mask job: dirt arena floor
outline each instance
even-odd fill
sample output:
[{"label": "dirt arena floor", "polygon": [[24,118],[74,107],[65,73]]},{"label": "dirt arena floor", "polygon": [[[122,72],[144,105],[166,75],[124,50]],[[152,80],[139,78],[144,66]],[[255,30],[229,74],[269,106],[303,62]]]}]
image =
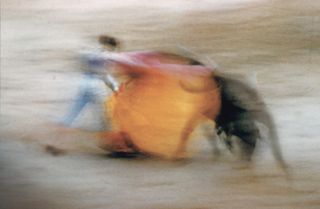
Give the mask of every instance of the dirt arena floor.
[{"label": "dirt arena floor", "polygon": [[[102,208],[121,209],[313,209],[320,209],[320,142],[319,138],[320,94],[320,2],[315,0],[273,0],[267,1],[241,0],[213,1],[169,0],[160,1],[134,0],[117,1],[53,0],[1,0],[1,95],[0,172],[0,209],[98,209]],[[267,145],[262,142],[257,151],[251,168],[241,169],[232,155],[225,150],[219,158],[213,156],[211,148],[203,137],[197,140],[198,151],[188,162],[172,162],[159,159],[142,158],[134,159],[109,159],[102,150],[98,149],[94,133],[82,130],[61,130],[53,123],[62,116],[73,97],[80,76],[74,56],[81,50],[96,46],[96,36],[103,33],[115,35],[123,42],[122,50],[156,49],[179,53],[185,48],[210,61],[218,64],[221,70],[246,76],[256,75],[257,86],[274,116],[279,133],[284,156],[291,169],[291,179],[287,179],[276,163]],[[96,127],[93,116],[89,113],[78,120],[78,125],[90,130]],[[53,155],[48,153],[45,148],[48,144],[60,149]]]}]

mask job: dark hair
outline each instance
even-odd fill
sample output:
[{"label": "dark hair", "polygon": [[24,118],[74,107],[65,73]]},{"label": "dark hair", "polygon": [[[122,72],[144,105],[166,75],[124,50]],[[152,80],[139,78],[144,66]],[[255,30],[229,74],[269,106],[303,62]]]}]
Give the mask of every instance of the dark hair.
[{"label": "dark hair", "polygon": [[105,46],[110,47],[113,49],[115,49],[119,47],[119,43],[117,39],[113,37],[105,35],[100,35],[98,38],[99,43]]}]

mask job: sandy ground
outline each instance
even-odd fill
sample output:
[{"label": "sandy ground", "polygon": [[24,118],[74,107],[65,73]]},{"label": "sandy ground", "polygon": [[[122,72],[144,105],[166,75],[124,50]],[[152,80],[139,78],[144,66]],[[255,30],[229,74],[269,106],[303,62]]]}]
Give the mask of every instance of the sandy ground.
[{"label": "sandy ground", "polygon": [[[319,138],[320,47],[320,3],[312,0],[271,1],[229,0],[224,2],[204,0],[198,1],[180,0],[155,2],[131,0],[124,1],[44,0],[21,1],[17,0],[1,0],[1,112],[0,169],[0,208],[8,209],[29,208],[58,209],[89,208],[136,208],[231,209],[235,208],[316,209],[320,207],[320,146]],[[95,45],[96,36],[102,33],[112,34],[123,40],[123,50],[154,49],[179,52],[178,45],[183,46],[219,64],[220,69],[232,73],[257,74],[257,86],[274,115],[280,137],[284,156],[292,170],[292,178],[289,182],[277,166],[267,146],[263,145],[257,151],[254,165],[248,169],[239,169],[233,157],[226,152],[219,159],[212,157],[211,148],[205,140],[199,139],[199,151],[189,162],[170,162],[157,159],[114,159],[106,157],[96,146],[94,134],[84,131],[61,131],[51,122],[62,116],[76,89],[76,81],[80,78],[74,56],[79,50]],[[89,113],[80,119],[78,124],[89,129],[96,127],[93,118]],[[48,144],[63,149],[62,155],[54,156],[47,153],[43,147]]]}]

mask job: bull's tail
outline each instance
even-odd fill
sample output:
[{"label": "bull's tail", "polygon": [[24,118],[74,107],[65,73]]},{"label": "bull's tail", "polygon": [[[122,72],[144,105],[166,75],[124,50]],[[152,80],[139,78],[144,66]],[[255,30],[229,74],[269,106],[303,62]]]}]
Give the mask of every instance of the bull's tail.
[{"label": "bull's tail", "polygon": [[273,118],[269,112],[265,109],[260,113],[260,117],[256,119],[267,127],[268,135],[269,140],[267,141],[270,145],[270,147],[274,157],[279,165],[287,175],[288,173],[288,167],[283,157],[282,151],[281,151],[280,147],[279,138],[274,122]]}]

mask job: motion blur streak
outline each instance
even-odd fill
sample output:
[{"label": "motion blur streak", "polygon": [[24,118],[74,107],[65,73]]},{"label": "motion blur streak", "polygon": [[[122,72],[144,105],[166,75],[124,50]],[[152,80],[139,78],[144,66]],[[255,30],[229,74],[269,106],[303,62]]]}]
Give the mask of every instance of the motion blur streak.
[{"label": "motion blur streak", "polygon": [[[1,31],[0,148],[0,208],[27,209],[119,208],[124,209],[148,208],[153,209],[191,209],[195,208],[240,209],[256,208],[267,209],[318,209],[320,202],[319,150],[320,56],[320,16],[320,0],[230,0],[226,1],[210,0],[164,0],[160,1],[138,0],[90,0],[28,0],[1,0]],[[110,34],[120,39],[122,51],[132,51],[149,49],[184,54],[187,49],[208,62],[217,63],[221,70],[245,79],[247,75],[256,74],[256,87],[274,117],[284,157],[293,170],[292,183],[286,182],[268,149],[257,150],[252,168],[238,170],[239,164],[222,144],[218,143],[221,153],[220,159],[211,155],[212,150],[199,128],[195,130],[196,140],[191,141],[190,147],[199,147],[198,151],[188,163],[170,162],[153,159],[111,159],[104,156],[105,152],[97,147],[96,134],[78,129],[65,129],[62,133],[56,131],[61,129],[50,122],[62,116],[77,89],[76,83],[81,77],[75,56],[81,50],[96,46],[96,37],[101,34]],[[90,130],[98,125],[89,111],[77,119],[77,126]],[[191,87],[187,81],[184,86]]]}]

